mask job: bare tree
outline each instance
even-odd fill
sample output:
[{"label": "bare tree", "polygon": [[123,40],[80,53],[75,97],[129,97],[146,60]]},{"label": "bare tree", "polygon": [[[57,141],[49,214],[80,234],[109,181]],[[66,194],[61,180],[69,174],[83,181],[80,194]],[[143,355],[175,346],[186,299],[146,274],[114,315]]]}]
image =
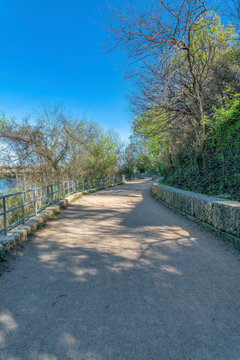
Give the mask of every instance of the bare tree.
[{"label": "bare tree", "polygon": [[[147,115],[149,119],[154,119],[157,112],[164,110],[168,116],[168,120],[163,122],[167,128],[171,127],[174,141],[179,143],[179,147],[193,142],[197,144],[199,155],[199,167],[201,167],[201,156],[203,148],[206,129],[204,120],[214,103],[223,98],[222,94],[231,82],[236,81],[236,88],[239,88],[239,81],[235,65],[230,64],[228,58],[234,57],[230,51],[234,36],[231,26],[224,28],[215,12],[205,0],[181,0],[175,1],[163,0],[141,4],[136,0],[129,3],[123,2],[117,7],[108,5],[110,15],[108,25],[111,48],[120,47],[126,53],[128,60],[127,75],[134,78],[136,92],[131,95],[131,102],[137,116]],[[225,62],[230,66],[224,66]]]},{"label": "bare tree", "polygon": [[119,145],[115,134],[107,134],[95,123],[80,119],[67,111],[61,106],[48,106],[43,107],[31,118],[18,122],[14,119],[5,119],[5,123],[4,127],[0,128],[0,148],[2,148],[0,159],[3,164],[7,165],[12,164],[19,172],[19,177],[24,183],[33,184],[54,181],[65,178],[78,178],[86,176],[109,175],[116,172],[119,152]]},{"label": "bare tree", "polygon": [[[191,79],[193,95],[196,103],[199,122],[203,119],[204,115],[201,93],[198,82],[195,65],[195,55],[191,45],[192,39],[191,35],[194,28],[198,23],[201,18],[208,10],[204,0],[191,0],[173,1],[162,0],[155,2],[150,2],[149,6],[140,7],[139,2],[131,2],[128,6],[125,1],[117,8],[109,7],[113,21],[108,28],[110,34],[113,41],[113,47],[116,46],[122,47],[127,53],[129,60],[129,70],[131,75],[141,75],[146,71],[155,71],[157,64],[157,71],[160,72],[168,68],[170,60],[181,52],[185,52],[188,65],[189,76]],[[165,83],[169,82],[176,71],[172,68],[165,79]]]},{"label": "bare tree", "polygon": [[[35,125],[31,125],[29,119],[25,119],[21,124],[14,119],[6,120],[5,125],[0,131],[0,138],[3,143],[7,145],[10,152],[13,165],[23,168],[28,169],[29,176],[40,181],[44,179],[48,180],[51,178],[58,178],[61,173],[61,166],[66,156],[69,146],[69,139],[63,128],[64,120],[64,115],[62,109],[59,107],[43,107],[37,114],[36,118],[30,121],[35,121]],[[35,176],[37,172],[39,176]]]},{"label": "bare tree", "polygon": [[224,15],[228,17],[227,18],[231,20],[237,30],[240,31],[240,0],[228,0],[230,1],[225,1],[225,5],[222,12],[223,17]]}]

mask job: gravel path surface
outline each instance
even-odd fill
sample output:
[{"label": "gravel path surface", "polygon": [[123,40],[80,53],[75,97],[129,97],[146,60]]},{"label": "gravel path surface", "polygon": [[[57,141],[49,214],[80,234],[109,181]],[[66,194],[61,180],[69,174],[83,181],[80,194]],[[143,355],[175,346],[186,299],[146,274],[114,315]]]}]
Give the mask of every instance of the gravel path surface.
[{"label": "gravel path surface", "polygon": [[85,196],[74,203],[35,235],[15,256],[10,256],[5,263],[0,263],[0,345],[0,360],[186,360],[240,360],[240,252],[211,232],[175,213],[151,197],[150,190],[151,181],[141,180]]}]

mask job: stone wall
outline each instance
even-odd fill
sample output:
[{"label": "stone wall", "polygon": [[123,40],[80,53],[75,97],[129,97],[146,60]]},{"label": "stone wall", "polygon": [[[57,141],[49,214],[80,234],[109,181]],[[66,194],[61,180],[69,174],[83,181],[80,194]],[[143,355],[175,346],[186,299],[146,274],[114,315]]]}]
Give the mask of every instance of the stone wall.
[{"label": "stone wall", "polygon": [[212,226],[213,228],[236,238],[240,238],[240,202],[227,200],[203,195],[188,191],[186,191],[163,185],[156,181],[152,186],[152,193],[155,197],[183,213]]}]

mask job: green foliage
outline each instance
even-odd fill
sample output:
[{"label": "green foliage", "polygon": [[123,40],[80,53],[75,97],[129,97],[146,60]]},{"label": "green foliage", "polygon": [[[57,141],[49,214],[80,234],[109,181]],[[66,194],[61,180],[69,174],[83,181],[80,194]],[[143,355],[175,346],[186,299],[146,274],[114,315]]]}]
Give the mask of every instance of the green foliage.
[{"label": "green foliage", "polygon": [[[187,52],[180,51],[171,59],[169,68],[166,69],[166,73],[173,69],[177,70],[177,73],[181,74],[181,78],[187,79],[189,75],[189,71],[191,71],[197,79],[199,84],[203,82],[211,73],[216,64],[222,61],[223,57],[229,62],[234,61],[236,46],[236,41],[235,43],[236,35],[233,27],[231,24],[224,26],[222,25],[220,17],[214,13],[209,12],[201,16],[195,24],[193,24],[189,37],[189,53]],[[189,60],[191,64],[191,68],[189,68]],[[187,80],[185,84],[189,84]]]},{"label": "green foliage", "polygon": [[204,121],[207,128],[207,134],[205,139],[202,157],[202,167],[200,170],[197,163],[197,151],[192,147],[190,157],[185,156],[185,161],[180,165],[175,164],[174,169],[170,167],[165,167],[164,171],[165,179],[165,183],[171,185],[212,195],[228,194],[230,198],[240,199],[240,94],[232,95],[225,105],[218,108],[214,108],[212,114]]},{"label": "green foliage", "polygon": [[151,147],[151,142],[147,138],[141,139],[135,132],[135,136],[130,136],[130,144],[126,147],[124,155],[124,165],[122,169],[122,173],[126,174],[141,173],[152,173],[159,172],[160,164],[159,159],[158,152],[154,152]]},{"label": "green foliage", "polygon": [[190,41],[193,52],[194,52],[195,62],[202,72],[207,63],[217,62],[219,58],[224,54],[230,55],[234,46],[235,35],[233,26],[230,24],[226,26],[222,25],[220,17],[214,13],[209,12],[203,16],[205,17],[200,17],[199,21],[193,26],[193,30],[191,33],[191,39]]},{"label": "green foliage", "polygon": [[136,159],[136,164],[137,172],[142,173],[148,173],[155,172],[156,170],[154,164],[154,158],[153,158],[148,155],[143,153],[144,154],[139,154],[139,155]]},{"label": "green foliage", "polygon": [[[240,50],[234,28],[231,24],[223,25],[219,16],[212,12],[206,12],[193,24],[188,34],[188,40],[183,43],[159,72],[155,72],[159,78],[152,77],[154,86],[144,93],[150,94],[145,111],[134,122],[133,127],[134,133],[141,137],[146,143],[150,154],[160,157],[160,161],[164,166],[161,173],[165,178],[166,184],[212,195],[228,194],[231,198],[240,199],[240,85],[239,80]],[[156,92],[157,98],[153,97]]]},{"label": "green foliage", "polygon": [[6,123],[4,119],[0,118],[0,129],[4,128],[5,127]]},{"label": "green foliage", "polygon": [[101,133],[98,139],[92,144],[91,151],[91,155],[88,159],[88,169],[90,174],[97,174],[101,176],[105,176],[110,174],[110,173],[114,172],[117,161],[118,160],[119,150],[118,144],[107,134]]},{"label": "green foliage", "polygon": [[168,147],[169,139],[167,135],[169,132],[170,126],[168,122],[168,116],[167,112],[163,109],[155,108],[157,109],[150,109],[141,116],[136,119],[133,124],[133,129],[134,133],[144,139],[144,142],[150,153],[155,156],[158,156],[162,149]]}]

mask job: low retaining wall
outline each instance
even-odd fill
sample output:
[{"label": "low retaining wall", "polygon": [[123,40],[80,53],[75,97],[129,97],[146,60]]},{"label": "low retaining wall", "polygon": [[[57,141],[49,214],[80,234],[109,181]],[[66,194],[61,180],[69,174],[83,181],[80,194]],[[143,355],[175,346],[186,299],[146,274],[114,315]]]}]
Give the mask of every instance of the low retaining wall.
[{"label": "low retaining wall", "polygon": [[229,235],[228,237],[240,244],[240,202],[227,200],[195,193],[174,188],[169,186],[163,185],[158,182],[154,182],[152,186],[152,194],[158,199],[169,205],[175,209],[185,214],[210,226],[215,230],[222,232],[225,235]]}]

